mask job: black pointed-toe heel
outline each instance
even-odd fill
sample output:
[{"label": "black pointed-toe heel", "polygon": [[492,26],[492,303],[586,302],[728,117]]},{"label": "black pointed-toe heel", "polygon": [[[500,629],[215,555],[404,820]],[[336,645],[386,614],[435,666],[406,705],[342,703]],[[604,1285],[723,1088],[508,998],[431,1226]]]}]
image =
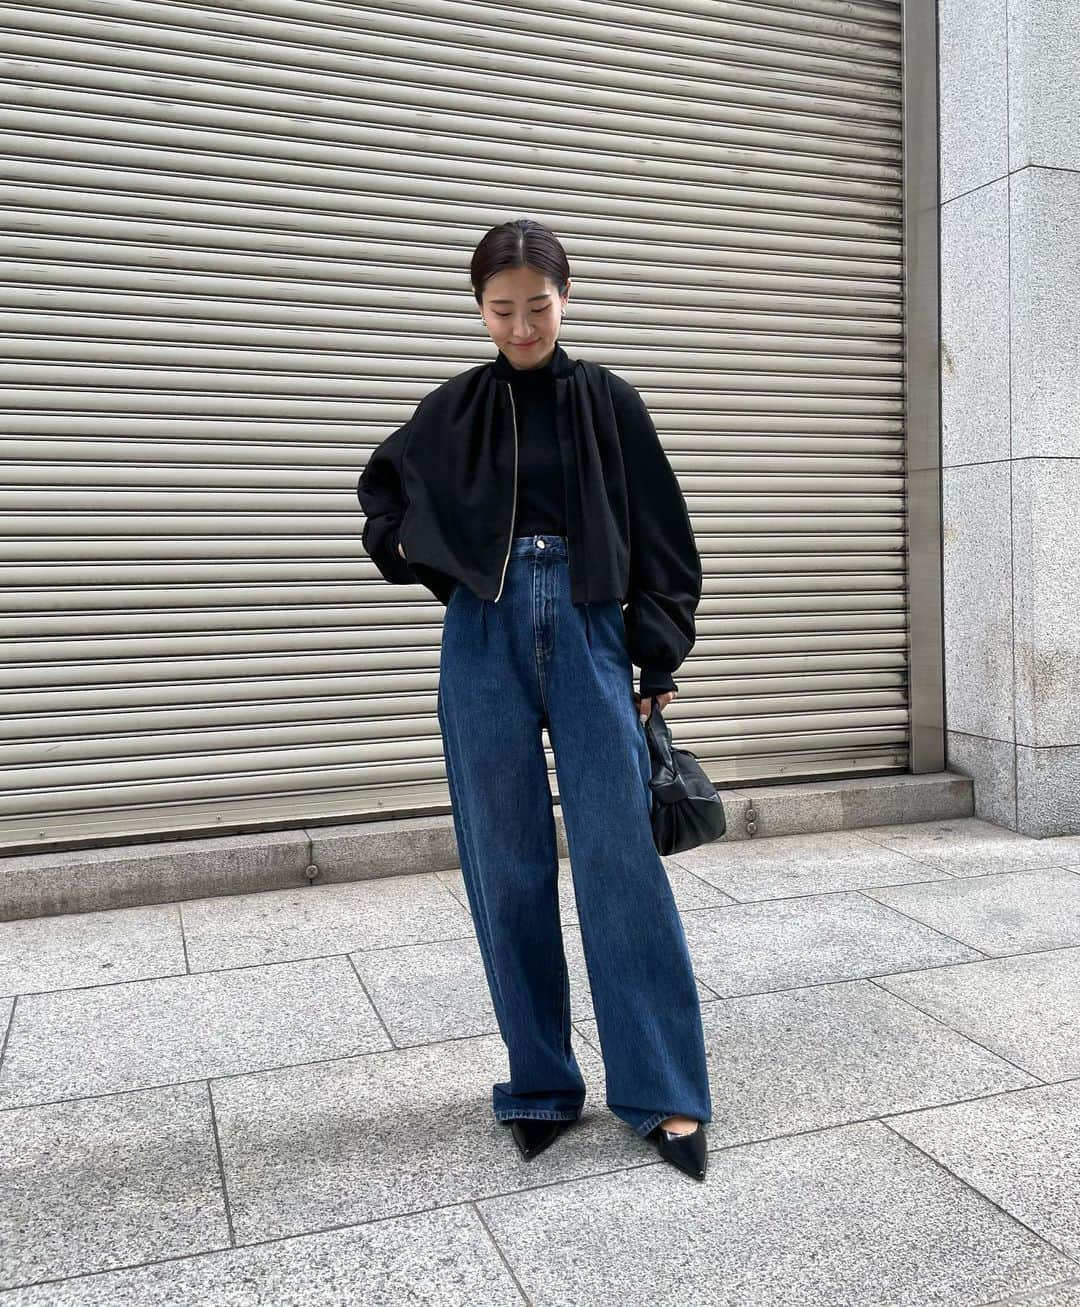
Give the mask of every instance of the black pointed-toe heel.
[{"label": "black pointed-toe heel", "polygon": [[656,1126],[650,1135],[655,1141],[659,1152],[662,1158],[698,1180],[705,1180],[708,1159],[706,1133],[704,1123],[699,1122],[695,1130],[687,1134],[668,1136],[660,1125]]},{"label": "black pointed-toe heel", "polygon": [[510,1118],[509,1123],[512,1136],[523,1158],[530,1160],[545,1149],[572,1123],[568,1120],[547,1120],[527,1118]]}]

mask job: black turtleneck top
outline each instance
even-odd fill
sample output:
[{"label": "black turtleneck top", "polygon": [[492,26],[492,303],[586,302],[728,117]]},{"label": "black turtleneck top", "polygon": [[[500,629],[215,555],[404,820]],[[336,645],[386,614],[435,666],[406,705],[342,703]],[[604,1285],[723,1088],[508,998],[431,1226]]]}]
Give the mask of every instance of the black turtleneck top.
[{"label": "black turtleneck top", "polygon": [[518,441],[518,484],[514,535],[541,533],[566,535],[564,476],[556,423],[554,365],[561,348],[557,345],[551,356],[543,366],[517,369],[500,350],[493,366],[494,375],[511,383]]}]

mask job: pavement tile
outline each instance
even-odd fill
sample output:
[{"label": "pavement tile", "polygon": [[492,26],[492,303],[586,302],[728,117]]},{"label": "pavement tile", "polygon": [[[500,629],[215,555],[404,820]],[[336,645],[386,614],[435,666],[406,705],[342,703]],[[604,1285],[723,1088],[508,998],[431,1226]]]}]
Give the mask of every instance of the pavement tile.
[{"label": "pavement tile", "polygon": [[740,903],[941,878],[942,872],[921,866],[902,853],[874,845],[849,832],[825,832],[710,843],[677,855],[680,865]]},{"label": "pavement tile", "polygon": [[[720,1147],[858,1121],[905,1109],[933,1105],[1038,1083],[1035,1079],[865,980],[721,1000],[702,1005],[702,1018],[708,1056],[713,1115],[708,1131],[710,1147]],[[596,1022],[579,1022],[582,1032],[598,1047]]]},{"label": "pavement tile", "polygon": [[206,1084],[189,1084],[0,1112],[0,1288],[228,1246],[229,1232],[213,1134],[209,1096]]},{"label": "pavement tile", "polygon": [[1050,850],[1059,861],[1054,865],[1060,865],[1076,867],[1080,865],[1080,833],[1071,835],[1051,836],[1040,837],[1040,842]]},{"label": "pavement tile", "polygon": [[1080,864],[1080,844],[1074,852],[1061,836],[1047,839],[1029,837],[974,817],[938,821],[882,825],[860,828],[857,834],[868,842],[898,851],[929,868],[936,868],[954,876],[977,876],[1000,872]]},{"label": "pavement tile", "polygon": [[866,895],[957,940],[994,956],[1080,944],[1080,874],[1069,869],[1048,868],[1039,870],[1006,872],[885,889],[866,889]]},{"label": "pavement tile", "polygon": [[433,872],[202,899],[184,902],[181,907],[190,968],[194,972],[346,953],[350,951],[413,944],[459,937],[472,930],[471,916]]},{"label": "pavement tile", "polygon": [[1080,1262],[1080,1081],[1003,1093],[972,1101],[889,1117],[887,1124],[1059,1250]]},{"label": "pavement tile", "polygon": [[178,907],[175,903],[0,922],[0,994],[12,995],[187,973]]},{"label": "pavement tile", "polygon": [[364,1226],[332,1230],[257,1246],[191,1256],[147,1266],[44,1285],[0,1295],[0,1304],[23,1307],[269,1307],[421,1307],[522,1307],[523,1299],[472,1206],[463,1205],[408,1215]]},{"label": "pavement tile", "polygon": [[395,1045],[399,1048],[497,1032],[498,1027],[486,980],[481,954],[470,922],[466,938],[352,954],[352,959],[365,989]]},{"label": "pavement tile", "polygon": [[582,1119],[531,1162],[520,1157],[507,1125],[495,1120],[492,1109],[492,1083],[510,1078],[505,1049],[499,1036],[480,1036],[213,1082],[215,1110],[236,1239],[242,1244],[377,1219],[654,1159],[655,1148],[607,1110],[604,1100],[602,1062],[587,1043],[574,1048],[589,1090]]},{"label": "pavement tile", "polygon": [[711,1151],[707,1180],[698,1183],[665,1163],[581,1179],[479,1201],[477,1207],[534,1307],[594,1307],[599,1303],[618,1303],[620,1307],[741,1307],[761,1303],[773,1307],[976,1307],[992,1298],[1057,1282],[1075,1273],[1075,1265],[877,1122]]},{"label": "pavement tile", "polygon": [[977,959],[984,955],[853,891],[733,905],[687,913],[682,918],[696,976],[720,996],[729,996],[867,976]]},{"label": "pavement tile", "polygon": [[19,997],[0,1071],[0,1107],[108,1093],[365,1052],[391,1045],[347,958],[331,958],[62,991]]},{"label": "pavement tile", "polygon": [[1042,1080],[1055,1081],[1080,1076],[1080,948],[1075,947],[882,977],[877,983]]}]

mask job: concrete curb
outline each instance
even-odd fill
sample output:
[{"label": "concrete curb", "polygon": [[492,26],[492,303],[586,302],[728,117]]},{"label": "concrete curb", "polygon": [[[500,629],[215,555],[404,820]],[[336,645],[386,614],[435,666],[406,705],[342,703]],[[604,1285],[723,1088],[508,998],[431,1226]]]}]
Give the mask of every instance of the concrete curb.
[{"label": "concrete curb", "polygon": [[[456,868],[460,864],[451,814],[157,842],[0,857],[0,921],[100,910]],[[867,826],[937,820],[974,815],[974,795],[971,777],[948,772],[821,781],[726,790],[722,792],[729,840],[854,829]],[[568,856],[561,808],[556,804],[555,815],[560,857]]]}]

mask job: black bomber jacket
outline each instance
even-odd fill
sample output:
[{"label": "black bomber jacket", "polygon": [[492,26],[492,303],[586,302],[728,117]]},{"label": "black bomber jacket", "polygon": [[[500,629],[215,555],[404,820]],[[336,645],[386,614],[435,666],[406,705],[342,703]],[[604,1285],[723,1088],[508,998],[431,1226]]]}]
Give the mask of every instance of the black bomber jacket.
[{"label": "black bomber jacket", "polygon": [[[630,659],[641,671],[639,689],[642,696],[678,688],[672,677],[696,641],[695,616],[702,589],[701,564],[685,501],[646,406],[634,386],[601,364],[569,357],[558,343],[553,361],[557,428],[564,476],[569,578],[573,603],[621,600]],[[491,361],[452,376],[420,399],[411,417],[375,449],[358,480],[357,494],[365,516],[362,545],[387,582],[422,584],[445,605],[457,583],[465,584],[481,599],[498,600],[505,584],[517,497],[517,418],[510,383],[494,375]]]}]

